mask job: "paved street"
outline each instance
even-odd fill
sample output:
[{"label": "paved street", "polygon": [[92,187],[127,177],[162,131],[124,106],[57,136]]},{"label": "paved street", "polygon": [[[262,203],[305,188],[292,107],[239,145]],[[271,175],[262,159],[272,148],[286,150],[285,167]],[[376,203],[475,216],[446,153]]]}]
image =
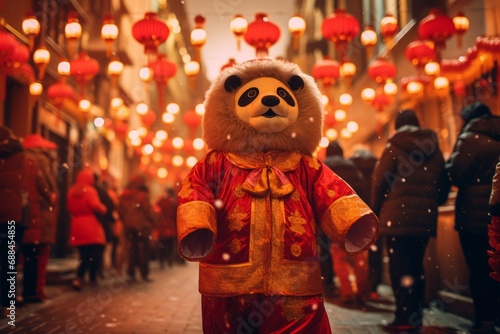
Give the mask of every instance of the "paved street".
[{"label": "paved street", "polygon": [[[137,282],[130,283],[110,274],[95,288],[86,287],[80,292],[72,290],[69,285],[48,286],[49,299],[43,303],[25,305],[16,309],[16,327],[9,326],[6,319],[2,319],[0,326],[0,333],[51,333],[55,334],[90,333],[96,334],[107,333],[187,333],[191,334],[202,333],[201,324],[200,296],[197,290],[198,270],[197,264],[189,263],[159,270],[157,262],[151,262],[153,283]],[[384,299],[377,303],[371,303],[364,307],[355,307],[349,308],[338,306],[330,291],[325,292],[327,302],[326,306],[334,333],[387,333],[378,325],[392,320],[392,305],[390,291],[380,290]],[[424,321],[425,327],[423,333],[465,333],[464,329],[471,324],[469,320],[444,312],[427,310]]]}]

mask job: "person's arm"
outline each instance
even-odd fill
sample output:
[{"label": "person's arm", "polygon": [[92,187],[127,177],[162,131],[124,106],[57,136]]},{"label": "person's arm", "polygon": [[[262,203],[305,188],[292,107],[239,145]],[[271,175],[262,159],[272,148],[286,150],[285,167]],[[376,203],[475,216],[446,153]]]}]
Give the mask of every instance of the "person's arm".
[{"label": "person's arm", "polygon": [[372,201],[371,206],[377,217],[380,213],[381,207],[386,195],[390,190],[394,183],[397,176],[396,163],[396,159],[394,153],[395,148],[389,147],[384,150],[384,151],[380,159],[377,163],[372,174],[372,179],[371,199]]},{"label": "person's arm", "polygon": [[477,149],[474,147],[472,142],[469,138],[472,134],[465,132],[457,140],[454,150],[446,163],[445,167],[450,179],[451,184],[459,187],[470,180],[472,176],[473,167],[475,163]]}]

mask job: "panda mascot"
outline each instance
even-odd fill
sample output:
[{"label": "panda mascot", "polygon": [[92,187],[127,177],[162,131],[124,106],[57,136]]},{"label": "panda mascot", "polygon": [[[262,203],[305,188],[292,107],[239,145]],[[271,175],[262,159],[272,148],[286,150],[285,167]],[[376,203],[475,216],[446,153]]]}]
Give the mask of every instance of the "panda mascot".
[{"label": "panda mascot", "polygon": [[222,71],[206,93],[203,135],[210,150],[193,168],[183,181],[178,194],[179,203],[177,214],[179,253],[185,259],[199,262],[199,290],[202,296],[202,319],[204,333],[330,333],[330,326],[323,302],[317,238],[318,229],[322,229],[332,241],[349,254],[357,254],[367,249],[377,239],[379,228],[378,218],[347,184],[313,155],[322,136],[323,108],[320,92],[313,78],[303,73],[296,64],[282,60],[258,59],[235,65]]}]

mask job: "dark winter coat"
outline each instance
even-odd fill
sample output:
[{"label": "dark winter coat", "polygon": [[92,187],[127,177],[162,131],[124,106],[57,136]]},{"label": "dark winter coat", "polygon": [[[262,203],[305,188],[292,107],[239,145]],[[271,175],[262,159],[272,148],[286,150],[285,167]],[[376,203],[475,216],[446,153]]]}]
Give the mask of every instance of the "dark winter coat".
[{"label": "dark winter coat", "polygon": [[381,235],[390,236],[436,236],[438,206],[446,201],[449,189],[449,184],[444,167],[444,159],[440,150],[436,134],[432,130],[409,125],[401,127],[390,139],[374,171],[372,181],[372,208],[379,217],[380,221]]},{"label": "dark winter coat", "polygon": [[362,194],[367,195],[361,198],[371,206],[371,193],[372,177],[374,169],[378,160],[371,152],[364,150],[357,150],[348,160],[353,162],[359,169],[363,175],[363,189]]},{"label": "dark winter coat", "polygon": [[490,212],[491,216],[500,216],[500,161],[499,161],[496,166],[496,170],[492,181],[492,189],[489,201],[490,207]]},{"label": "dark winter coat", "polygon": [[486,233],[488,224],[491,220],[489,214],[489,199],[492,188],[492,180],[500,154],[500,117],[475,118],[466,124],[458,138],[453,151],[446,165],[452,184],[458,187],[458,192],[455,205],[455,230],[473,233]]},{"label": "dark winter coat", "polygon": [[29,221],[23,221],[23,205],[28,208],[26,183],[28,183],[35,179],[35,172],[29,168],[25,158],[24,149],[20,140],[14,136],[11,130],[5,127],[0,127],[0,220],[0,224],[5,224],[9,221],[14,220],[18,226],[26,226]]},{"label": "dark winter coat", "polygon": [[363,193],[364,189],[364,180],[363,175],[361,172],[353,162],[346,159],[339,155],[334,155],[332,156],[327,156],[324,161],[325,165],[331,169],[347,183],[351,186],[351,187],[362,199],[366,198],[365,194]]},{"label": "dark winter coat", "polygon": [[132,180],[119,198],[118,212],[119,216],[123,223],[125,230],[130,230],[145,233],[150,233],[156,224],[152,207],[149,200],[149,192],[147,187],[139,182]]},{"label": "dark winter coat", "polygon": [[42,232],[45,228],[45,221],[42,214],[42,203],[44,207],[48,207],[53,199],[49,190],[49,181],[47,177],[43,158],[39,155],[40,153],[35,152],[30,149],[25,151],[26,161],[35,174],[35,179],[27,184],[28,196],[28,203],[30,211],[30,217],[29,226],[25,231],[23,238],[23,244],[42,244]]}]

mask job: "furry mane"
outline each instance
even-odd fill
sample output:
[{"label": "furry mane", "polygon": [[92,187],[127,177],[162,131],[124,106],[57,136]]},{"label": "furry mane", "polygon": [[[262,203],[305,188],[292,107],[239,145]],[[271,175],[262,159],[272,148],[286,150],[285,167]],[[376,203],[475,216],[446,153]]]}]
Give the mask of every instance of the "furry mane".
[{"label": "furry mane", "polygon": [[[323,111],[323,105],[321,101],[321,94],[314,79],[310,76],[302,72],[296,64],[283,60],[259,59],[237,64],[222,71],[212,84],[205,96],[205,113],[203,119],[203,137],[209,148],[228,152],[247,152],[279,150],[284,151],[298,151],[304,153],[313,153],[322,137]],[[242,85],[254,79],[262,77],[274,77],[290,88],[286,82],[294,75],[299,75],[304,81],[304,87],[293,92],[298,102],[299,112],[296,122],[280,132],[272,133],[262,133],[254,129],[248,124],[240,120],[235,112],[235,92],[227,92],[224,87],[225,80],[232,75],[236,75],[241,79]]]}]

